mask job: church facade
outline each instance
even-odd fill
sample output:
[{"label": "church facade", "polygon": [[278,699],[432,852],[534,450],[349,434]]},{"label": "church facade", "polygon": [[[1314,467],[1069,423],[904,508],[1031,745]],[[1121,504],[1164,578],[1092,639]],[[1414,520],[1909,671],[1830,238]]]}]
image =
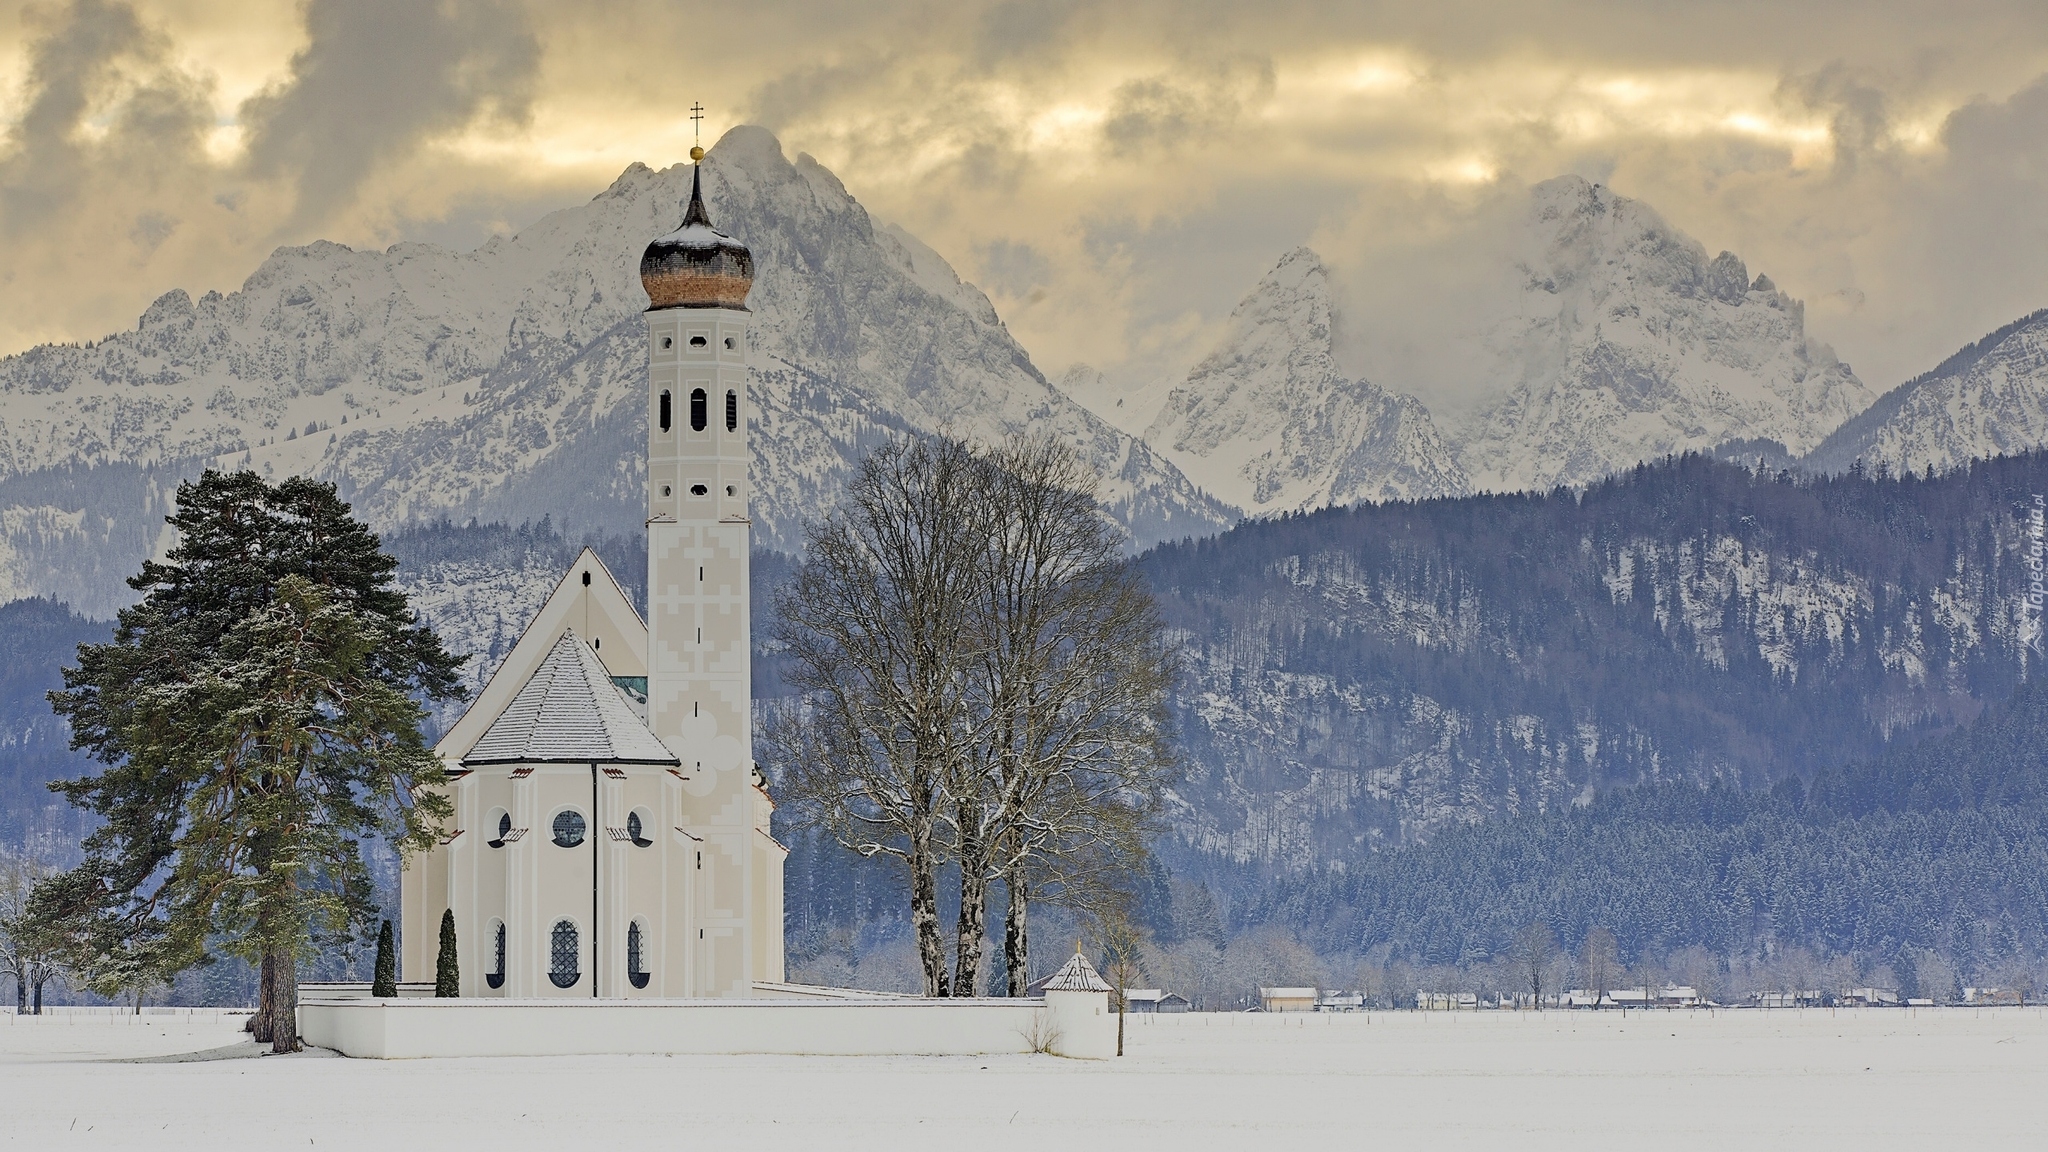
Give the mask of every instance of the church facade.
[{"label": "church facade", "polygon": [[593,551],[580,555],[468,710],[437,746],[452,779],[453,824],[439,845],[408,863],[402,885],[403,979],[433,980],[442,913],[454,912],[463,996],[517,998],[736,998],[784,980],[782,874],[787,851],[769,834],[772,803],[752,756],[746,357],[752,260],[744,245],[711,227],[696,173],[681,228],[650,243],[640,263],[647,295],[647,614],[644,619]]}]

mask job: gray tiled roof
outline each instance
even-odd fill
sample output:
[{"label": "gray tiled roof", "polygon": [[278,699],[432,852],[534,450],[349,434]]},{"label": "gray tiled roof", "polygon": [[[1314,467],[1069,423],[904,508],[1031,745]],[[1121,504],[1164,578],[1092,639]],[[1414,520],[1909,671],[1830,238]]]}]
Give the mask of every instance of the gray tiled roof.
[{"label": "gray tiled roof", "polygon": [[612,681],[593,650],[571,631],[565,631],[552,650],[461,762],[466,766],[528,762],[679,764],[679,760],[649,731]]}]

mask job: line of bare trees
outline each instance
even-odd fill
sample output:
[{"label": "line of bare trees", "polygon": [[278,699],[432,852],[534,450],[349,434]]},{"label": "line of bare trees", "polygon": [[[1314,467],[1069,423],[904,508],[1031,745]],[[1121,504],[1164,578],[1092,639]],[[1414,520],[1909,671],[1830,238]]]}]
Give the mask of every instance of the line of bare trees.
[{"label": "line of bare trees", "polygon": [[[1176,669],[1152,597],[1125,557],[1122,533],[1100,513],[1094,476],[1067,448],[1048,438],[1020,439],[992,448],[942,436],[893,440],[863,461],[838,509],[807,527],[806,562],[778,599],[777,639],[790,659],[797,697],[770,714],[763,734],[783,799],[853,852],[896,859],[907,869],[911,922],[927,996],[973,996],[982,989],[992,893],[1005,891],[1004,984],[1010,995],[1023,995],[1028,978],[1029,906],[1035,899],[1085,905],[1135,867],[1173,762],[1164,700]],[[941,920],[940,879],[956,870],[961,894],[950,965]]]}]

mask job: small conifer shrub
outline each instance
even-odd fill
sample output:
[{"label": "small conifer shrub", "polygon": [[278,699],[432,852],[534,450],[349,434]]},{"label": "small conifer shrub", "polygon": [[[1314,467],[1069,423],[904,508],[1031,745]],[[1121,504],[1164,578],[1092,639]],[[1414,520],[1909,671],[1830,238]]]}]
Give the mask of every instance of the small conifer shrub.
[{"label": "small conifer shrub", "polygon": [[378,937],[373,978],[372,996],[382,998],[397,997],[394,934],[391,922],[387,919],[382,922]]},{"label": "small conifer shrub", "polygon": [[452,909],[445,910],[440,924],[439,945],[436,967],[436,997],[450,998],[459,996],[459,975],[455,921]]}]

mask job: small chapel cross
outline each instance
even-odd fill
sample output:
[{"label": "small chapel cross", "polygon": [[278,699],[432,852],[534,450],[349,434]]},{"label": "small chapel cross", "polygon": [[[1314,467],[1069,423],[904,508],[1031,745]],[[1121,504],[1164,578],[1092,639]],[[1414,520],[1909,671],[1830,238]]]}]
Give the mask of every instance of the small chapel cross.
[{"label": "small chapel cross", "polygon": [[700,102],[693,102],[690,118],[693,122],[693,141],[692,156],[693,160],[701,160],[702,155],[701,142],[701,123],[704,118],[704,109]]}]

